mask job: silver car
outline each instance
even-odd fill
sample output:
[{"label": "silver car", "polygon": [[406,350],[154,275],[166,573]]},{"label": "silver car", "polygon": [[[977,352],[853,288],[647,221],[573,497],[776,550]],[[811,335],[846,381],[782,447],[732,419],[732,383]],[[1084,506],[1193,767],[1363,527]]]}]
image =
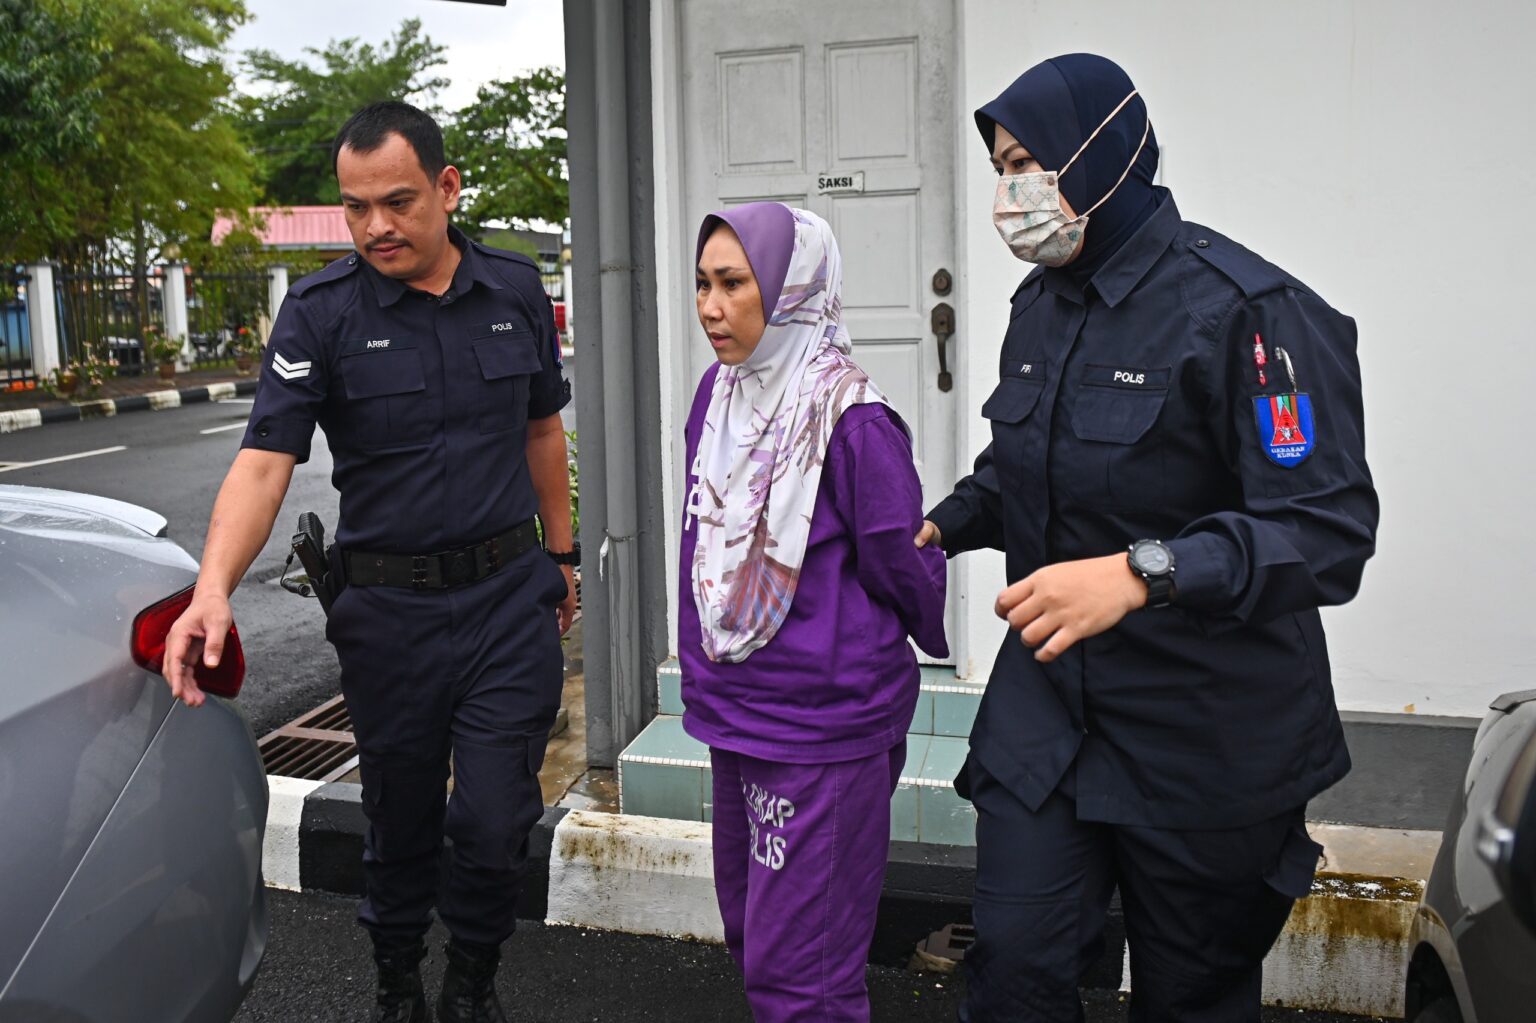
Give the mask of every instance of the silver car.
[{"label": "silver car", "polygon": [[[253,979],[266,945],[267,917],[260,865],[268,794],[259,754],[246,722],[227,700],[212,699],[196,710],[174,703],[158,670],[166,633],[190,597],[197,562],[165,536],[166,520],[140,507],[86,495],[0,485],[0,901],[0,1023],[95,1023],[99,1021],[228,1021]],[[222,666],[198,681],[206,691],[228,698],[237,694],[245,670],[236,635]]]},{"label": "silver car", "polygon": [[1406,1014],[1410,1023],[1497,1023],[1536,1020],[1536,691],[1506,694],[1494,701],[1479,729],[1465,783],[1455,803],[1412,932],[1412,953],[1407,981]]}]

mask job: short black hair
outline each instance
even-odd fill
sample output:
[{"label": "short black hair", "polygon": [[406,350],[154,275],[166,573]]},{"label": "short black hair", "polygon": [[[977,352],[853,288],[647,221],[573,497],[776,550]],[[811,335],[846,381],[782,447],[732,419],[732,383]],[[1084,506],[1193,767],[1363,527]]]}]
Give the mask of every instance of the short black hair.
[{"label": "short black hair", "polygon": [[331,152],[334,174],[340,151],[346,146],[365,154],[377,150],[391,134],[399,134],[410,144],[429,179],[435,181],[446,165],[442,132],[435,120],[427,113],[405,102],[392,100],[372,103],[356,111],[343,125],[333,141]]}]

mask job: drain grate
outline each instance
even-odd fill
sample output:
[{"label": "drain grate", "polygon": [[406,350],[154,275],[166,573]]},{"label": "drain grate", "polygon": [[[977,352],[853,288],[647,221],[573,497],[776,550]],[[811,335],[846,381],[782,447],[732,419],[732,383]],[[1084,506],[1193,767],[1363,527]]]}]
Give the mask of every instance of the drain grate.
[{"label": "drain grate", "polygon": [[909,968],[918,972],[952,973],[964,958],[966,952],[975,942],[974,926],[967,924],[952,924],[930,934],[926,939],[918,944]]},{"label": "drain grate", "polygon": [[266,774],[327,782],[334,781],[351,771],[358,762],[350,718],[343,696],[337,696],[263,737],[258,743]]}]

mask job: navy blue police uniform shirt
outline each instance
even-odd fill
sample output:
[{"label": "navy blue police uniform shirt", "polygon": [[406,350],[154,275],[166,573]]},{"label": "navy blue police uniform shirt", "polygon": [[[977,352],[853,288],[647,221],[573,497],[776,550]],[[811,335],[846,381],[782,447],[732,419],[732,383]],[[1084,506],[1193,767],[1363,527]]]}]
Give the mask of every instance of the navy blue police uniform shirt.
[{"label": "navy blue police uniform shirt", "polygon": [[[1354,323],[1286,273],[1212,230],[1183,221],[1165,189],[1158,209],[1082,289],[1065,272],[1034,271],[1016,291],[1001,355],[999,384],[982,407],[994,439],[953,493],[930,512],[949,554],[985,547],[1004,549],[1010,584],[1051,563],[1122,553],[1137,539],[1164,539],[1176,557],[1174,607],[1133,611],[1116,628],[1077,644],[1053,663],[1040,664],[1011,630],[1003,641],[973,732],[972,750],[989,772],[1035,809],[1059,786],[1076,797],[1079,818],[1131,825],[1197,828],[1241,827],[1293,809],[1343,777],[1349,768],[1318,608],[1351,599],[1373,548],[1379,507],[1364,453],[1363,412]],[[1295,376],[1295,387],[1277,349],[1285,349]]]},{"label": "navy blue police uniform shirt", "polygon": [[380,274],[354,253],[294,283],[282,305],[267,344],[260,381],[242,447],[285,452],[307,461],[315,424],[324,430],[334,461],[333,482],[341,497],[336,539],[343,548],[375,552],[421,554],[485,541],[530,518],[539,510],[526,459],[527,421],[557,414],[569,401],[569,388],[561,374],[553,312],[536,267],[527,257],[472,243],[452,227],[448,235],[462,257],[449,288],[439,299]]}]

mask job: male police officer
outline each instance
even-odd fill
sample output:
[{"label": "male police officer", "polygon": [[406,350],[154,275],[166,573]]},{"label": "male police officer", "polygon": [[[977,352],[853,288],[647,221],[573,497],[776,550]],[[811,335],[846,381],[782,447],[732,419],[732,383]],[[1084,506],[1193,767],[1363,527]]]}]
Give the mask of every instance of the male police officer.
[{"label": "male police officer", "polygon": [[[402,102],[384,102],[361,109],[343,125],[333,145],[334,169],[357,251],[293,285],[268,342],[261,383],[244,440],[215,504],[194,602],[171,632],[165,670],[174,695],[195,707],[204,699],[189,671],[197,656],[216,664],[232,619],[228,597],[269,536],[296,463],[307,459],[314,425],[322,425],[334,457],[340,512],[334,569],[346,583],[331,611],[326,634],[337,649],[360,758],[368,831],[364,859],[368,893],[358,917],[372,936],[379,973],[378,1020],[415,1023],[428,1017],[418,969],[433,904],[451,934],[439,1019],[501,1021],[494,985],[500,944],[514,928],[514,903],[529,832],[543,811],[537,773],[560,698],[562,661],[559,639],[575,613],[565,440],[558,413],[570,398],[560,373],[551,307],[531,260],[470,242],[447,222],[460,194],[460,174],[445,161],[440,129],[428,115]],[[455,789],[443,811],[451,751]],[[535,511],[550,555],[539,549]]]}]

